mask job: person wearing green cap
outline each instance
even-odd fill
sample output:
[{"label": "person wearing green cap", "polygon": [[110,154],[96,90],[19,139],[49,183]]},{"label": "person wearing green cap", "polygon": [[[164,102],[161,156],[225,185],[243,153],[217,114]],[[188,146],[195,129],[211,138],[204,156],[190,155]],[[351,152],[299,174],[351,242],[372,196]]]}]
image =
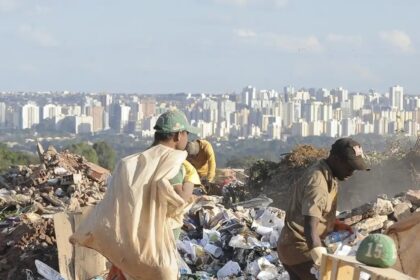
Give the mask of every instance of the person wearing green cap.
[{"label": "person wearing green cap", "polygon": [[[198,129],[190,125],[184,113],[178,110],[171,110],[160,115],[154,127],[155,130],[153,146],[161,144],[179,150],[185,150],[188,142],[188,133],[198,134]],[[186,178],[192,178],[192,180],[186,181],[184,180],[186,175],[187,170],[191,170],[191,168],[185,168],[190,166],[188,162],[184,162],[176,176],[168,181],[174,186],[176,192],[186,201],[190,199],[192,195],[194,184],[200,184],[200,182],[194,179],[199,176],[192,175]]]},{"label": "person wearing green cap", "polygon": [[189,133],[197,133],[197,129],[191,126],[183,112],[176,110],[170,110],[160,115],[154,127],[155,132],[153,145],[145,151],[128,156],[120,160],[115,169],[103,200],[95,207],[70,238],[71,243],[87,247],[95,250],[107,258],[113,265],[106,279],[121,280],[144,279],[161,279],[176,280],[178,274],[177,253],[174,229],[181,228],[185,209],[192,195],[195,180],[199,180],[198,174],[190,177],[183,167],[187,155],[186,148]]}]

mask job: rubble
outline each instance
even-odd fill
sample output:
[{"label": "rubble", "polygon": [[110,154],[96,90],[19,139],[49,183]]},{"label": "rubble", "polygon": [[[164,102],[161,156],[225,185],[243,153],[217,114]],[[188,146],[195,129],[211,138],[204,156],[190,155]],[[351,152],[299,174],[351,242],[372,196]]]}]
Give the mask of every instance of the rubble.
[{"label": "rubble", "polygon": [[[285,211],[289,197],[287,189],[297,179],[308,164],[325,155],[326,151],[313,149],[308,146],[300,146],[284,158],[276,168],[275,172],[282,175],[270,181],[276,188],[271,193],[251,186],[245,175],[239,177],[237,171],[227,170],[218,171],[216,183],[208,185],[202,190],[184,218],[184,223],[177,245],[181,258],[178,260],[182,279],[289,279],[287,274],[278,259],[276,249],[279,236],[284,225]],[[58,256],[52,218],[52,214],[63,211],[80,212],[82,207],[96,203],[102,199],[106,190],[106,183],[109,171],[86,161],[83,157],[72,154],[67,151],[59,152],[52,147],[44,150],[42,146],[38,146],[38,151],[41,161],[39,165],[21,166],[13,166],[0,176],[0,279],[27,279],[26,274],[36,272],[35,259],[58,271]],[[420,190],[410,190],[390,198],[385,195],[381,195],[371,202],[341,213],[337,217],[345,223],[352,226],[359,240],[371,233],[381,233],[388,229],[393,223],[408,216],[413,212],[420,211]],[[337,252],[355,252],[355,243],[344,246],[334,245]],[[276,196],[282,196],[281,203],[276,203]],[[281,182],[280,178],[288,178]]]},{"label": "rubble", "polygon": [[110,175],[109,171],[87,161],[81,156],[72,154],[67,151],[59,152],[51,145],[45,152],[42,146],[38,144],[39,165],[19,166],[12,166],[0,176],[0,217],[0,279],[27,279],[26,271],[36,272],[34,260],[39,259],[58,271],[58,260],[52,214],[64,211],[77,211],[83,206],[95,204],[103,198],[106,188],[106,178]]}]

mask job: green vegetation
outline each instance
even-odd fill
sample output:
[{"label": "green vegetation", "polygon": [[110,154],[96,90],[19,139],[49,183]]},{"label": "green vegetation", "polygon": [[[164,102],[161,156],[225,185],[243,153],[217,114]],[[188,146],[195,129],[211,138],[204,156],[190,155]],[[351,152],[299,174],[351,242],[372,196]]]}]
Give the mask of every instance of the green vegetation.
[{"label": "green vegetation", "polygon": [[7,169],[9,166],[14,165],[26,165],[31,164],[39,162],[38,161],[37,157],[28,153],[24,152],[18,152],[10,150],[7,146],[7,145],[0,143],[0,171]]},{"label": "green vegetation", "polygon": [[105,141],[101,141],[96,143],[93,145],[93,148],[96,152],[98,159],[98,164],[101,166],[110,170],[113,170],[114,167],[116,162],[116,153],[114,149],[106,142]]},{"label": "green vegetation", "polygon": [[91,145],[86,142],[80,142],[80,143],[69,145],[71,146],[66,147],[70,152],[84,157],[88,161],[97,164],[98,162],[98,158],[97,154],[95,150]]},{"label": "green vegetation", "polygon": [[74,143],[69,145],[64,149],[68,149],[71,152],[82,156],[86,158],[90,162],[97,164],[103,167],[111,170],[114,168],[117,156],[115,151],[108,143],[104,141],[100,141],[95,143],[92,145],[87,142]]}]

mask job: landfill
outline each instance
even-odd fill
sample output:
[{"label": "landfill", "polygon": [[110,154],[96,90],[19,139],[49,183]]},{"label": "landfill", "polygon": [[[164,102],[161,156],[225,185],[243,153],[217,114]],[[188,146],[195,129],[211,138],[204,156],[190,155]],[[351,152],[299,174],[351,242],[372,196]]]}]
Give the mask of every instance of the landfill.
[{"label": "landfill", "polygon": [[[284,223],[286,205],[281,209],[273,206],[273,199],[264,195],[250,195],[247,188],[248,180],[242,173],[228,169],[218,172],[219,176],[215,183],[196,193],[195,201],[185,214],[183,227],[177,243],[181,279],[289,279],[288,275],[280,263],[276,252],[277,242]],[[87,161],[82,157],[65,151],[59,152],[52,147],[45,150],[39,144],[38,149],[41,164],[26,166],[12,166],[0,176],[0,279],[37,279],[40,265],[45,270],[59,271],[58,262],[58,254],[54,231],[53,214],[61,212],[77,212],[82,207],[95,204],[102,199],[105,193],[109,171]],[[347,241],[332,245],[329,251],[338,254],[354,254],[358,243],[370,233],[383,233],[394,223],[420,211],[420,190],[415,189],[389,197],[380,194],[375,200],[348,211],[338,213],[337,218],[346,224],[352,226],[354,233]]]},{"label": "landfill", "polygon": [[58,271],[58,254],[56,244],[53,220],[53,214],[65,211],[72,212],[79,211],[81,207],[95,204],[103,198],[106,190],[106,180],[111,172],[95,164],[88,162],[84,157],[73,154],[67,151],[58,152],[52,145],[46,150],[38,143],[38,153],[40,160],[40,164],[27,166],[11,166],[4,174],[0,175],[0,279],[27,279],[36,273],[35,260],[42,261]]}]

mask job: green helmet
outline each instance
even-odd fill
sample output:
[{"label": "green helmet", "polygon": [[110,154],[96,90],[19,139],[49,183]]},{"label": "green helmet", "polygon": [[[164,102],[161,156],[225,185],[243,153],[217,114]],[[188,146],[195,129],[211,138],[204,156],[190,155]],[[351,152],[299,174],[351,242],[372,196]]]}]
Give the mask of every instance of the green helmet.
[{"label": "green helmet", "polygon": [[188,121],[184,113],[178,110],[170,110],[160,115],[154,127],[156,132],[169,133],[184,131],[195,134],[198,134],[198,128],[191,126]]},{"label": "green helmet", "polygon": [[370,234],[360,244],[356,254],[356,259],[361,262],[368,265],[379,267],[389,267],[395,264],[397,256],[396,246],[393,240],[389,236],[382,234]]}]

